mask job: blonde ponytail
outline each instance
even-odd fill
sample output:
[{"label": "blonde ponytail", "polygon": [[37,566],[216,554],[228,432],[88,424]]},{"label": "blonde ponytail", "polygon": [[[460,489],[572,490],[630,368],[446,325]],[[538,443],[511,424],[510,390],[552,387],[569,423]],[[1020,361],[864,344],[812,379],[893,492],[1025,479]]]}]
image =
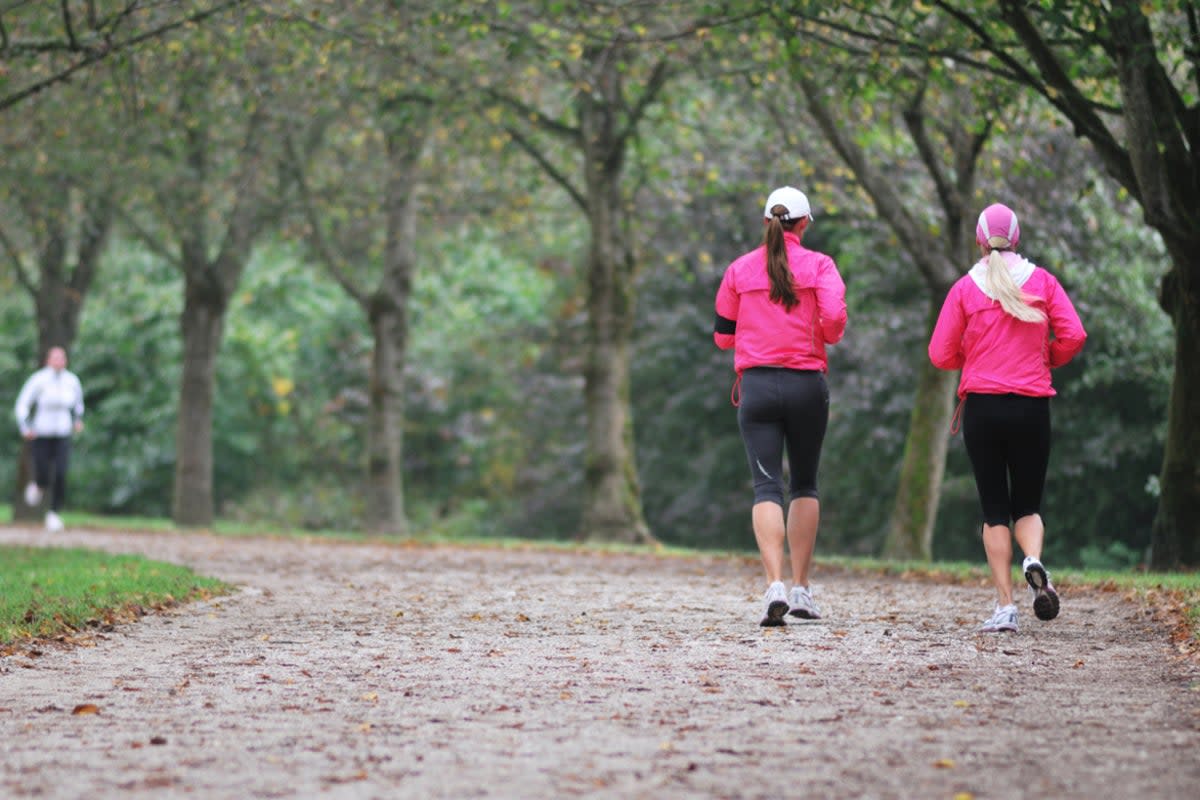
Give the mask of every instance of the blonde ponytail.
[{"label": "blonde ponytail", "polygon": [[1026,322],[1039,323],[1047,319],[1046,314],[1040,309],[1034,307],[1030,304],[1040,298],[1025,294],[1012,278],[1001,252],[1000,248],[1006,248],[1010,246],[1008,239],[999,236],[989,238],[988,245],[992,247],[987,257],[986,283],[988,294],[996,299],[1007,313],[1019,320]]}]

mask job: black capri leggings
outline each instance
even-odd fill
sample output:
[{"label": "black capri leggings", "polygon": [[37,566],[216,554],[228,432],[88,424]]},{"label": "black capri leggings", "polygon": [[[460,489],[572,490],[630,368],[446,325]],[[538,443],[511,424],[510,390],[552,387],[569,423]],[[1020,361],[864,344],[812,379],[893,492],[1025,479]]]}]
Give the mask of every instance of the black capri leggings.
[{"label": "black capri leggings", "polygon": [[774,501],[783,507],[782,476],[783,449],[786,443],[790,473],[791,498],[807,497],[818,498],[817,475],[822,445],[828,421],[829,393],[823,372],[804,371],[775,367],[755,367],[744,371],[741,378],[738,420],[753,480],[755,502]]},{"label": "black capri leggings", "polygon": [[985,523],[989,525],[1007,525],[1023,517],[1040,512],[1051,442],[1050,398],[1015,395],[968,394],[963,412],[962,429],[965,446],[972,465]]},{"label": "black capri leggings", "polygon": [[70,455],[71,441],[70,437],[37,437],[31,443],[31,447],[34,466],[34,479],[39,488],[43,490],[51,488],[49,508],[54,511],[60,511],[64,504],[66,493],[66,481]]}]

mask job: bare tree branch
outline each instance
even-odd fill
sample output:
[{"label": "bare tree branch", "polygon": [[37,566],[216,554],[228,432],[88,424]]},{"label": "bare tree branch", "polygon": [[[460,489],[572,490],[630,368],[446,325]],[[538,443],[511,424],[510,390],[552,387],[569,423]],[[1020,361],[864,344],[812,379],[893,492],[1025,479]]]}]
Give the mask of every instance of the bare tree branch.
[{"label": "bare tree branch", "polygon": [[672,74],[667,59],[662,59],[655,64],[636,105],[628,111],[623,129],[618,133],[614,142],[614,149],[619,151],[624,149],[630,137],[635,135],[637,126],[643,117],[648,107],[656,100]]},{"label": "bare tree branch", "polygon": [[122,224],[130,229],[147,248],[165,262],[177,269],[182,270],[182,260],[178,255],[171,252],[162,244],[160,237],[154,235],[120,204],[116,209],[116,213]]},{"label": "bare tree branch", "polygon": [[947,283],[940,265],[948,260],[938,240],[920,234],[924,227],[911,214],[890,179],[872,166],[864,151],[847,135],[821,98],[822,89],[809,77],[802,64],[792,70],[793,78],[799,82],[808,108],[828,142],[854,173],[858,182],[872,199],[880,215],[886,220],[906,251],[913,259],[928,285],[940,288]]},{"label": "bare tree branch", "polygon": [[550,162],[540,150],[523,133],[512,126],[505,126],[504,130],[510,135],[515,143],[540,166],[553,181],[561,186],[585,214],[587,210],[586,198],[556,166]]},{"label": "bare tree branch", "polygon": [[100,259],[113,224],[116,203],[108,187],[100,187],[88,194],[84,204],[84,213],[81,222],[80,240],[76,265],[70,277],[69,286],[77,291],[82,295],[91,284],[98,269]]},{"label": "bare tree branch", "polygon": [[326,237],[317,214],[302,157],[298,151],[292,136],[288,135],[284,139],[287,168],[291,170],[297,185],[300,203],[310,230],[309,238],[317,254],[339,286],[362,307],[367,307],[369,299],[363,290],[351,280],[349,266],[333,248]]},{"label": "bare tree branch", "polygon": [[902,117],[924,166],[934,183],[935,189],[943,209],[956,208],[959,204],[955,197],[955,191],[945,173],[942,160],[936,152],[925,124],[926,113],[923,107],[926,84],[923,80],[917,91],[902,112]]},{"label": "bare tree branch", "polygon": [[80,49],[78,40],[76,37],[73,24],[69,0],[60,0],[60,5],[64,29],[69,49],[74,50]]},{"label": "bare tree branch", "polygon": [[[78,61],[24,88],[0,98],[0,111],[7,109],[57,84],[64,82],[77,73],[116,53],[131,49],[141,44],[188,25],[198,23],[247,2],[249,0],[228,0],[217,6],[165,24],[122,41],[115,42],[107,37],[97,45],[83,50],[83,57]],[[13,51],[6,31],[3,37],[5,44],[5,52]]]},{"label": "bare tree branch", "polygon": [[1076,124],[1078,132],[1087,137],[1118,180],[1138,199],[1141,195],[1128,153],[1120,144],[1104,122],[1095,114],[1090,104],[1071,80],[1062,65],[1022,8],[1011,0],[1001,0],[1002,13],[1046,79],[1046,85],[1041,87],[1042,94]]},{"label": "bare tree branch", "polygon": [[483,94],[500,104],[508,107],[516,112],[520,116],[533,122],[536,126],[573,144],[578,144],[581,134],[578,128],[566,125],[548,116],[544,112],[525,103],[512,95],[497,90],[490,86],[482,87]]},{"label": "bare tree branch", "polygon": [[0,243],[11,259],[18,282],[32,294],[36,294],[37,288],[21,257],[19,250],[9,236],[4,226],[0,223]]}]

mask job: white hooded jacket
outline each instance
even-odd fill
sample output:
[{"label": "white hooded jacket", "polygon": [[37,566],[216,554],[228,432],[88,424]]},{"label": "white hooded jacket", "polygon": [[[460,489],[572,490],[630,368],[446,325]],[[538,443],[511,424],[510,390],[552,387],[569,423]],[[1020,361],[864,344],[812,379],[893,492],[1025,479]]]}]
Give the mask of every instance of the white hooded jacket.
[{"label": "white hooded jacket", "polygon": [[67,437],[72,434],[75,421],[81,420],[84,412],[83,391],[78,377],[67,369],[57,370],[47,366],[34,373],[25,383],[20,392],[15,407],[15,416],[22,435],[31,431],[38,437]]}]

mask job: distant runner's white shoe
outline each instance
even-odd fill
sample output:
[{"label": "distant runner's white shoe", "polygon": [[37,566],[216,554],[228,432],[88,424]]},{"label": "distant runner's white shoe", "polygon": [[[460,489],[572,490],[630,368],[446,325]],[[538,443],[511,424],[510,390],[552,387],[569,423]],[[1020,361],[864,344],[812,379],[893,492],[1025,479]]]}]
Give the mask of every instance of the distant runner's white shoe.
[{"label": "distant runner's white shoe", "polygon": [[26,486],[24,492],[24,499],[27,505],[32,507],[38,505],[42,497],[42,491],[35,482],[30,481]]},{"label": "distant runner's white shoe", "polygon": [[820,609],[814,601],[809,587],[794,586],[788,595],[789,613],[797,618],[814,620],[821,619]]},{"label": "distant runner's white shoe", "polygon": [[981,625],[979,632],[1000,632],[1009,631],[1014,632],[1018,631],[1017,608],[1013,603],[1005,606],[997,606],[992,616]]},{"label": "distant runner's white shoe", "polygon": [[45,517],[45,526],[47,531],[54,532],[58,532],[64,530],[64,525],[58,514],[53,511],[48,511]]},{"label": "distant runner's white shoe", "polygon": [[1047,621],[1054,619],[1059,614],[1060,606],[1060,599],[1050,580],[1048,573],[1040,561],[1032,557],[1026,557],[1023,563],[1024,575],[1034,595],[1033,604],[1035,616],[1040,620]]},{"label": "distant runner's white shoe", "polygon": [[781,582],[777,581],[770,584],[764,596],[765,606],[765,614],[759,625],[766,627],[785,626],[784,617],[788,612],[789,608],[786,586]]}]

